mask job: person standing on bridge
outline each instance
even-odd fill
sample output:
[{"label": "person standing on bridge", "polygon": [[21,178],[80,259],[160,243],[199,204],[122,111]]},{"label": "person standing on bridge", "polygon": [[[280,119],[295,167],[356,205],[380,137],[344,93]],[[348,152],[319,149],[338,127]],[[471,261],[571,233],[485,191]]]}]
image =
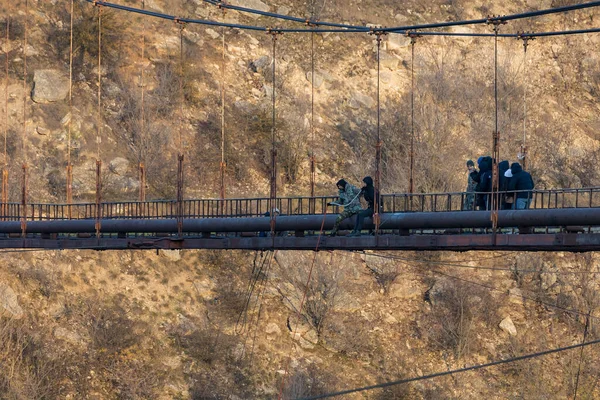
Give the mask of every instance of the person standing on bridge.
[{"label": "person standing on bridge", "polygon": [[361,190],[363,196],[368,205],[366,209],[359,212],[357,217],[357,221],[354,229],[349,236],[360,236],[364,220],[364,218],[368,217],[372,217],[374,214],[374,205],[376,201],[379,201],[379,212],[381,213],[383,210],[383,205],[380,198],[379,194],[374,187],[372,177],[368,176],[362,179],[365,185]]},{"label": "person standing on bridge", "polygon": [[521,165],[517,162],[512,164],[510,169],[512,174],[512,176],[508,184],[508,191],[516,191],[515,198],[514,208],[518,210],[528,209],[531,201],[531,197],[534,186],[533,180],[530,174],[522,169]]},{"label": "person standing on bridge", "polygon": [[465,201],[463,205],[463,210],[467,211],[471,211],[475,209],[475,194],[477,183],[474,178],[474,176],[478,175],[478,171],[475,168],[473,160],[468,160],[466,164],[469,173],[468,177],[468,181],[466,191]]},{"label": "person standing on bridge", "polygon": [[339,198],[338,202],[331,202],[327,205],[334,205],[343,206],[344,210],[339,214],[335,222],[332,230],[329,236],[336,236],[341,222],[345,219],[353,216],[359,213],[362,209],[359,198],[362,191],[355,186],[347,182],[343,179],[341,179],[337,182],[338,194]]}]

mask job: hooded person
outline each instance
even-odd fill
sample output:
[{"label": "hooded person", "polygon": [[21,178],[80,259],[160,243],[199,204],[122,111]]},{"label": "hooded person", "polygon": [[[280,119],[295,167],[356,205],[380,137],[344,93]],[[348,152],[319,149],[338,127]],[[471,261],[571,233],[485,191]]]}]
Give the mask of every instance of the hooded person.
[{"label": "hooded person", "polygon": [[338,201],[333,203],[328,203],[328,205],[334,205],[343,206],[344,210],[339,214],[335,222],[332,230],[329,236],[336,236],[338,231],[340,223],[345,219],[357,214],[362,210],[359,197],[362,191],[355,186],[347,182],[343,179],[341,179],[336,183],[338,190]]},{"label": "hooded person", "polygon": [[489,195],[492,189],[492,172],[493,162],[492,157],[488,156],[478,158],[478,162],[480,170],[478,176],[476,192],[480,193],[477,196],[477,204],[480,210],[484,210],[488,209],[489,201],[490,200]]},{"label": "hooded person", "polygon": [[463,205],[463,210],[469,211],[475,209],[475,193],[478,181],[475,179],[478,179],[478,172],[475,168],[474,163],[471,159],[466,162],[467,169],[469,173],[464,204]]},{"label": "hooded person", "polygon": [[509,161],[503,159],[498,165],[499,178],[499,182],[498,191],[500,192],[499,197],[499,202],[501,209],[511,209],[506,202],[507,197],[506,193],[508,186],[508,179],[506,176],[506,171],[510,170],[510,166]]},{"label": "hooded person", "polygon": [[373,179],[369,176],[362,179],[365,185],[361,190],[363,196],[368,205],[366,209],[360,211],[357,216],[357,221],[354,229],[349,236],[359,236],[363,226],[364,218],[371,217],[374,215],[374,204],[379,200],[379,212],[381,212],[383,208],[379,194],[375,189],[373,183]]},{"label": "hooded person", "polygon": [[515,199],[514,208],[518,210],[528,208],[531,201],[532,191],[534,187],[534,183],[532,177],[528,172],[524,171],[519,163],[513,163],[510,168],[512,176],[508,183],[508,191],[515,191]]}]

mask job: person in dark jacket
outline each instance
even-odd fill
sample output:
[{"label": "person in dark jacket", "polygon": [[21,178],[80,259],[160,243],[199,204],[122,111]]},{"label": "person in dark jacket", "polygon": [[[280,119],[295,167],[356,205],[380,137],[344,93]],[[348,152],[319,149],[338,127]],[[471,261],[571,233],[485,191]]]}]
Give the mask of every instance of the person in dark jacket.
[{"label": "person in dark jacket", "polygon": [[531,201],[532,191],[534,187],[534,183],[532,177],[528,172],[524,171],[519,163],[513,163],[511,166],[512,177],[508,183],[508,191],[516,191],[514,208],[518,210],[527,209]]},{"label": "person in dark jacket", "polygon": [[478,192],[477,201],[479,210],[487,210],[489,206],[490,201],[489,193],[492,189],[492,166],[493,168],[492,159],[489,155],[484,157],[482,157],[478,160],[479,168],[479,173],[477,177],[474,176],[474,178],[478,183],[476,188],[476,192]]},{"label": "person in dark jacket", "polygon": [[362,179],[365,185],[360,191],[368,205],[366,209],[360,211],[357,216],[357,221],[354,229],[349,236],[359,236],[361,232],[364,220],[364,218],[371,217],[374,215],[374,205],[376,201],[380,201],[379,206],[379,212],[383,211],[382,210],[382,205],[380,200],[379,195],[376,191],[373,184],[373,179],[369,176]]},{"label": "person in dark jacket", "polygon": [[500,192],[499,197],[499,201],[500,209],[504,210],[511,208],[512,204],[510,206],[506,201],[507,197],[505,192],[507,191],[509,179],[505,175],[506,171],[510,169],[510,165],[507,160],[503,160],[498,164],[499,176],[498,175],[499,182],[498,191]]},{"label": "person in dark jacket", "polygon": [[332,230],[329,236],[336,236],[340,225],[343,220],[351,217],[359,213],[362,209],[359,197],[361,193],[361,190],[341,178],[336,184],[338,191],[338,202],[327,203],[330,205],[344,206],[344,210],[337,217]]},{"label": "person in dark jacket", "polygon": [[476,197],[475,193],[477,185],[477,180],[476,182],[472,175],[478,175],[478,171],[475,168],[474,164],[472,160],[467,160],[466,164],[469,174],[468,178],[468,182],[466,190],[465,200],[463,206],[463,210],[471,211],[475,209],[475,197]]}]

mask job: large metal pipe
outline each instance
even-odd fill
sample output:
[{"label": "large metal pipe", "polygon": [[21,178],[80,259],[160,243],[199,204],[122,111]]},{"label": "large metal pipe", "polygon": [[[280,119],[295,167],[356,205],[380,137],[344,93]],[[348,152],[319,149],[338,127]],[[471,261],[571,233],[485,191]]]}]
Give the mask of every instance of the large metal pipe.
[{"label": "large metal pipe", "polygon": [[[459,228],[480,228],[491,227],[490,213],[481,211],[461,211],[457,212],[387,213],[381,215],[381,229],[436,229]],[[565,226],[569,225],[600,226],[600,208],[582,208],[578,209],[545,209],[510,211],[498,211],[498,227]],[[212,232],[251,232],[270,231],[270,217],[256,217],[254,218],[219,218],[187,219],[183,220],[183,231],[195,233]],[[177,219],[126,219],[120,220],[106,219],[101,221],[101,233],[170,233],[177,232]],[[28,221],[27,232],[32,233],[95,233],[95,220],[53,220],[51,221]],[[331,230],[337,215],[307,215],[305,216],[280,216],[276,218],[275,231],[311,230],[318,231],[325,217],[324,229]],[[21,233],[21,221],[1,221],[0,226],[0,233]],[[342,229],[353,228],[356,218],[349,218],[341,224]],[[365,229],[372,228],[372,220],[366,220]]]}]

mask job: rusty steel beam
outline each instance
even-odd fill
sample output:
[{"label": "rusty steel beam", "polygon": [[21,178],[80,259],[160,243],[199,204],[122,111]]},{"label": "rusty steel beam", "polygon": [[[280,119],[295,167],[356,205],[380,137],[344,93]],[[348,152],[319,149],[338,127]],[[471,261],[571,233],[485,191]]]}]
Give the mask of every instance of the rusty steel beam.
[{"label": "rusty steel beam", "polygon": [[[381,215],[380,228],[385,230],[396,229],[421,229],[482,228],[491,227],[490,213],[482,211],[461,211],[459,212],[385,213]],[[577,209],[545,209],[510,211],[498,211],[498,227],[537,227],[577,225],[592,226],[600,226],[600,208],[581,208]],[[182,231],[187,233],[230,232],[271,232],[270,217],[256,217],[252,218],[219,218],[183,219]],[[177,219],[101,219],[101,233],[169,233],[178,232]],[[28,221],[27,233],[96,233],[95,220],[70,220]],[[336,215],[305,215],[303,216],[280,216],[276,218],[274,231],[318,231],[325,217],[324,230],[332,229]],[[0,221],[0,233],[21,233],[20,221]],[[349,218],[341,225],[342,229],[353,228],[355,218]],[[373,228],[371,220],[366,220],[365,229]]]},{"label": "rusty steel beam", "polygon": [[459,251],[491,250],[502,251],[560,251],[583,252],[600,251],[600,233],[557,233],[555,234],[530,234],[526,235],[508,234],[497,234],[495,242],[492,234],[434,235],[413,235],[409,236],[391,235],[379,235],[378,241],[374,236],[321,238],[317,236],[297,237],[252,237],[213,237],[209,238],[177,236],[158,238],[73,238],[59,237],[55,239],[29,238],[13,238],[0,240],[0,249],[17,248],[55,250],[84,249],[101,250],[129,250],[136,249],[143,250],[166,249],[246,249],[309,250],[314,251],[319,242],[319,250],[343,250],[347,251],[366,250],[402,250]]}]

